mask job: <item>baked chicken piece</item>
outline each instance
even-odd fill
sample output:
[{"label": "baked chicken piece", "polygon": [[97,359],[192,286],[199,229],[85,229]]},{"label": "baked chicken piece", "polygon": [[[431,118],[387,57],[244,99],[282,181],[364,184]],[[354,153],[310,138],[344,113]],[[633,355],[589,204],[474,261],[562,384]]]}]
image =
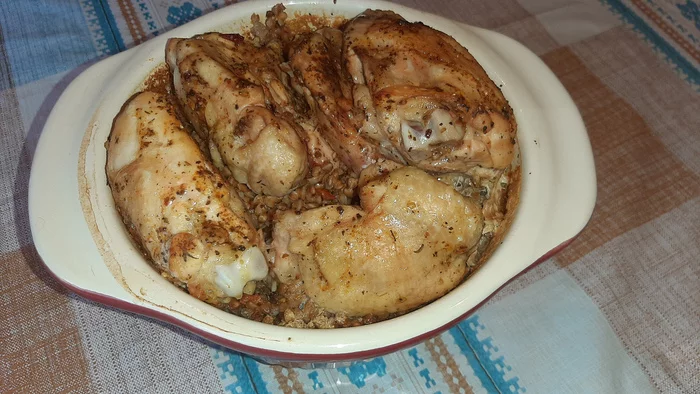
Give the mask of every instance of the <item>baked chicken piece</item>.
[{"label": "baked chicken piece", "polygon": [[259,246],[260,241],[237,194],[208,162],[175,114],[175,109],[165,95],[143,91],[127,102],[115,119],[107,145],[107,176],[117,209],[132,237],[165,277],[186,288],[193,296],[215,305],[226,303],[226,298],[242,296],[244,289],[249,282],[266,278],[268,266]]},{"label": "baked chicken piece", "polygon": [[322,136],[330,145],[344,164],[357,173],[380,157],[380,153],[376,142],[361,135],[358,129],[361,124],[354,116],[352,97],[352,84],[340,63],[343,35],[340,30],[332,28],[323,28],[314,32],[298,35],[288,46],[288,54],[289,64],[294,74],[297,88],[302,91],[308,103],[318,120]]},{"label": "baked chicken piece", "polygon": [[[306,294],[321,307],[352,316],[371,314],[382,316],[397,312],[405,312],[442,296],[461,282],[467,272],[467,259],[481,236],[483,223],[480,207],[471,199],[463,197],[452,188],[415,167],[401,167],[366,183],[359,191],[361,207],[335,205],[310,210],[300,213],[288,212],[279,219],[273,234],[273,246],[276,251],[273,270],[282,282],[302,281]],[[371,173],[382,174],[382,169],[376,171],[368,167]]]},{"label": "baked chicken piece", "polygon": [[350,21],[344,29],[343,62],[354,83],[353,96],[355,107],[363,110],[365,123],[361,126],[362,134],[382,144],[390,144],[406,163],[427,170],[441,172],[465,172],[476,166],[499,169],[510,167],[516,152],[516,125],[511,108],[501,92],[470,53],[453,38],[421,23],[409,23],[394,12],[367,10]]},{"label": "baked chicken piece", "polygon": [[293,101],[279,66],[282,60],[276,52],[264,47],[257,47],[236,34],[208,33],[188,39],[169,39],[166,48],[166,60],[173,78],[175,92],[187,118],[195,128],[200,139],[208,149],[214,163],[223,173],[246,185],[255,192],[275,196],[283,196],[296,187],[307,173],[307,150],[300,136],[304,131],[294,121]]}]

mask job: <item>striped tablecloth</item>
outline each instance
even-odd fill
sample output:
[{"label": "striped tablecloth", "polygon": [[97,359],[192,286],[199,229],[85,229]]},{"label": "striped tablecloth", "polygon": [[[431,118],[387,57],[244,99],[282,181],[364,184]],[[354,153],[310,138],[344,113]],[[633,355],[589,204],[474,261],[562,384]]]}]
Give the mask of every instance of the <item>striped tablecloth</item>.
[{"label": "striped tablecloth", "polygon": [[36,255],[28,225],[27,186],[34,148],[51,107],[67,84],[91,63],[140,43],[164,31],[231,3],[221,0],[1,0],[0,5],[0,392],[273,392],[298,393],[379,392],[455,393],[500,392],[531,393],[700,393],[700,6],[696,0],[566,0],[430,1],[404,0],[400,3],[510,35],[539,55],[561,80],[580,108],[592,142],[597,167],[598,202],[590,224],[570,247],[517,279],[458,326],[413,348],[343,368],[307,370],[264,365],[169,325],[93,303],[68,292],[52,279]]}]

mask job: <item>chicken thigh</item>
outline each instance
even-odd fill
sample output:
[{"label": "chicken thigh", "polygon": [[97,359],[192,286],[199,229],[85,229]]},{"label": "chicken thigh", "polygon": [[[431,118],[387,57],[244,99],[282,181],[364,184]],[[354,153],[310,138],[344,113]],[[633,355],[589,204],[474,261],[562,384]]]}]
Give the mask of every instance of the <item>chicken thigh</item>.
[{"label": "chicken thigh", "polygon": [[365,122],[362,126],[363,134],[383,144],[389,142],[408,164],[432,171],[447,172],[465,172],[476,166],[504,169],[510,166],[516,153],[516,125],[512,110],[504,96],[469,52],[451,37],[420,23],[409,23],[394,12],[368,10],[350,21],[344,29],[344,64],[354,83],[353,96],[355,107],[363,109]]},{"label": "chicken thigh", "polygon": [[136,95],[125,105],[115,119],[107,145],[107,158],[106,171],[116,206],[128,230],[144,252],[164,275],[176,284],[186,287],[190,294],[211,304],[220,305],[231,297],[240,298],[248,282],[266,278],[268,267],[259,245],[260,240],[236,194],[206,159],[175,114],[174,107],[164,95],[145,91]]},{"label": "chicken thigh", "polygon": [[307,173],[307,151],[300,135],[303,131],[294,121],[293,102],[279,66],[282,61],[273,50],[263,47],[259,48],[244,40],[241,35],[209,33],[189,39],[169,39],[166,49],[166,59],[172,75],[176,95],[182,105],[185,115],[195,128],[199,137],[208,148],[215,165],[226,174],[247,185],[255,192],[276,196],[283,196],[296,187]]},{"label": "chicken thigh", "polygon": [[[360,189],[361,207],[335,205],[314,209],[301,213],[287,212],[275,226],[273,246],[277,250],[273,270],[281,282],[301,280],[307,294],[319,305],[329,310],[355,316],[370,314],[383,315],[408,311],[443,295],[460,283],[467,272],[467,259],[482,234],[483,220],[479,206],[473,200],[463,197],[452,188],[415,167],[400,167],[367,183]],[[371,172],[382,174],[381,170]]]}]

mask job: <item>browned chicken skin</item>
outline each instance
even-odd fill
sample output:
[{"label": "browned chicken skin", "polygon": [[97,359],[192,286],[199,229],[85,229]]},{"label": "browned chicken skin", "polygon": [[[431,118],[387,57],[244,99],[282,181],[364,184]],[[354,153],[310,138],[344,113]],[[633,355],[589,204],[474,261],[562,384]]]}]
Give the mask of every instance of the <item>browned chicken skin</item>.
[{"label": "browned chicken skin", "polygon": [[267,264],[259,246],[259,239],[241,202],[236,194],[206,159],[175,114],[174,107],[163,94],[144,92],[133,97],[124,107],[115,119],[107,146],[107,158],[106,171],[116,206],[133,237],[157,266],[177,283],[185,285],[190,293],[207,302],[220,306],[229,297],[241,297],[246,283],[264,278],[267,273]]},{"label": "browned chicken skin", "polygon": [[282,217],[275,228],[276,259],[273,270],[282,281],[301,280],[308,295],[318,304],[332,311],[345,313],[351,316],[370,314],[382,315],[409,310],[441,296],[458,284],[467,272],[467,258],[481,236],[483,219],[478,205],[457,193],[454,189],[415,167],[400,167],[367,183],[360,189],[361,208],[352,206],[328,206],[307,211],[300,214],[290,212]]},{"label": "browned chicken skin", "polygon": [[467,171],[476,165],[499,169],[509,167],[517,151],[515,135],[516,127],[511,108],[500,91],[469,52],[451,37],[420,23],[409,23],[393,12],[368,10],[350,21],[344,29],[344,63],[355,84],[354,93],[355,106],[364,109],[366,121],[362,127],[363,135],[381,143],[389,142],[407,163],[427,170],[443,172]]},{"label": "browned chicken skin", "polygon": [[294,188],[303,178],[307,170],[307,153],[305,145],[299,135],[303,131],[293,120],[293,103],[279,66],[282,61],[271,49],[255,47],[238,35],[225,35],[217,33],[209,33],[189,39],[169,39],[166,49],[166,58],[173,77],[173,85],[187,117],[197,131],[200,138],[207,146],[212,158],[219,169],[231,175],[239,182],[246,184],[255,192],[276,196],[284,195]]},{"label": "browned chicken skin", "polygon": [[322,129],[322,134],[343,162],[357,173],[380,157],[375,142],[364,137],[358,132],[358,121],[354,117],[350,81],[339,61],[342,44],[342,31],[331,28],[324,28],[312,33],[299,35],[289,46],[288,54],[290,65],[301,86],[308,103],[314,112]]}]

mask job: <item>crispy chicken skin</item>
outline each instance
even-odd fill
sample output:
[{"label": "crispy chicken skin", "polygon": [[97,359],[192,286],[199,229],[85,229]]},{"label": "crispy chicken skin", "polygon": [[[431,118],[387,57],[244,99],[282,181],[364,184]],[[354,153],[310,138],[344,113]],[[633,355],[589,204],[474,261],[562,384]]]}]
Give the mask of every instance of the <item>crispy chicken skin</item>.
[{"label": "crispy chicken skin", "polygon": [[116,207],[133,238],[164,275],[176,283],[185,286],[192,295],[206,302],[219,305],[228,297],[241,297],[244,287],[249,281],[262,279],[267,275],[268,267],[260,248],[258,236],[236,194],[206,159],[175,114],[174,108],[164,95],[145,91],[136,95],[127,102],[115,119],[107,145],[107,159],[106,170]]},{"label": "crispy chicken skin", "polygon": [[351,83],[340,63],[340,54],[343,39],[341,30],[330,28],[324,28],[317,31],[300,35],[288,45],[289,64],[308,103],[316,115],[323,136],[343,162],[357,173],[380,157],[375,141],[366,138],[359,133],[357,122],[353,117],[353,105],[351,97]]},{"label": "crispy chicken skin", "polygon": [[283,196],[297,186],[307,173],[307,150],[300,136],[303,131],[294,121],[293,101],[278,65],[283,61],[274,51],[264,47],[259,48],[244,40],[242,36],[234,34],[207,33],[190,39],[171,38],[166,45],[166,60],[172,74],[174,89],[186,116],[196,129],[199,137],[208,148],[215,165],[226,174],[231,174],[236,181],[246,184],[255,192],[276,196]]},{"label": "crispy chicken skin", "polygon": [[364,110],[362,134],[381,143],[390,143],[407,163],[426,170],[444,172],[467,171],[475,166],[503,169],[509,167],[517,150],[515,137],[516,125],[511,108],[500,91],[470,53],[451,37],[420,23],[409,23],[394,12],[368,10],[349,21],[344,30],[343,62],[354,83],[353,96],[355,106]]},{"label": "crispy chicken skin", "polygon": [[[467,271],[467,257],[481,236],[483,221],[478,205],[458,193],[454,189],[415,167],[400,167],[367,183],[360,189],[361,207],[335,205],[310,210],[299,214],[292,212],[285,214],[275,227],[274,244],[276,255],[273,269],[281,281],[301,280],[308,295],[319,305],[332,311],[343,312],[351,316],[370,314],[382,315],[408,311],[443,295],[460,283]],[[370,170],[379,174],[383,171]]]}]

